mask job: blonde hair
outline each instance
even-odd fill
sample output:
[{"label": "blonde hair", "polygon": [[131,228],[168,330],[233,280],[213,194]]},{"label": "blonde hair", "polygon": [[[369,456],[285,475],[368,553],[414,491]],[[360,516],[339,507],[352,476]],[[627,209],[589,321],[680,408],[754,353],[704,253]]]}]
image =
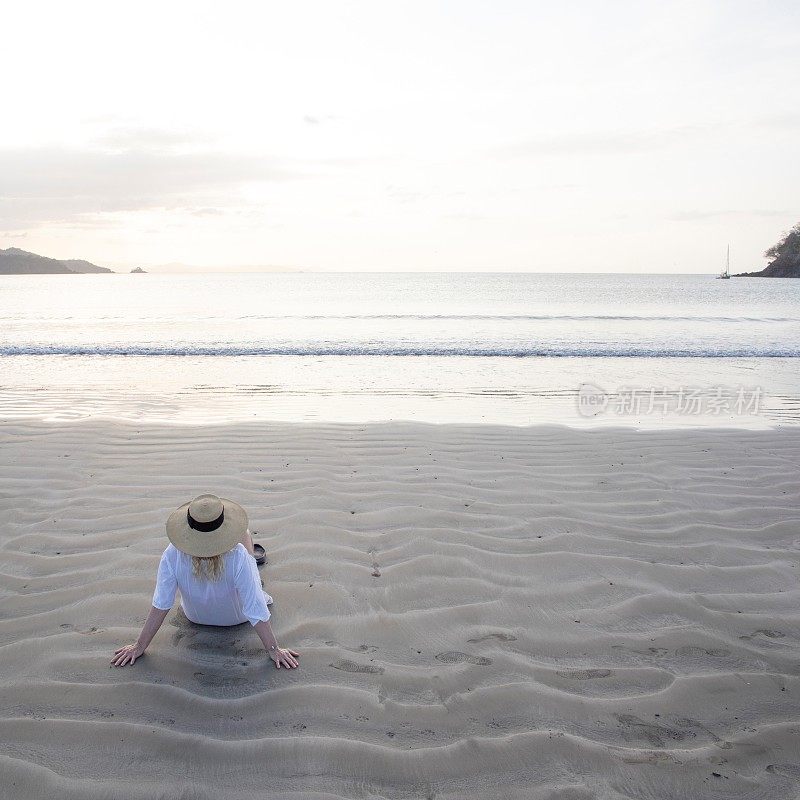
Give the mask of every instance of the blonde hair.
[{"label": "blonde hair", "polygon": [[192,556],[192,571],[195,577],[215,581],[220,579],[224,570],[224,563],[223,554],[207,557],[202,557]]}]

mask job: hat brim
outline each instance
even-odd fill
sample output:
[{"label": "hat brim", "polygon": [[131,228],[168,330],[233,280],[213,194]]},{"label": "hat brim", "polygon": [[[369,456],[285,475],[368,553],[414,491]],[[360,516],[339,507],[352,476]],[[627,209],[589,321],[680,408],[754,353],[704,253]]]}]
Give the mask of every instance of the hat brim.
[{"label": "hat brim", "polygon": [[209,532],[205,532],[194,529],[189,526],[187,513],[190,503],[186,503],[171,513],[166,522],[166,533],[171,543],[178,549],[192,556],[209,557],[222,554],[230,550],[241,541],[248,527],[248,518],[244,509],[232,500],[221,498],[224,510],[224,519],[219,528]]}]

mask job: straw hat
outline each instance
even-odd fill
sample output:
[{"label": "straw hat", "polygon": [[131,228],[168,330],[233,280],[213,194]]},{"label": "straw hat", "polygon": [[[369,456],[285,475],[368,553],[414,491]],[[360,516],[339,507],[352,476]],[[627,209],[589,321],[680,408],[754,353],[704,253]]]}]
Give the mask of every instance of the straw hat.
[{"label": "straw hat", "polygon": [[171,513],[166,523],[166,531],[169,539],[176,548],[192,556],[208,557],[222,554],[232,549],[242,538],[248,527],[248,516],[240,505],[228,499],[211,494],[204,494],[183,505]]}]

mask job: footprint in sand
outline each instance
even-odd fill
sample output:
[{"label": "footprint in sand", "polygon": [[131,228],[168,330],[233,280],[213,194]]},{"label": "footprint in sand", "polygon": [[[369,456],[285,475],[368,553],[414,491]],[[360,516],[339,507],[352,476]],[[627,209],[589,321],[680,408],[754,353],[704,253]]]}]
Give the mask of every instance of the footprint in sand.
[{"label": "footprint in sand", "polygon": [[800,780],[800,766],[795,764],[770,764],[764,769],[768,772],[797,780]]},{"label": "footprint in sand", "polygon": [[669,651],[667,648],[657,647],[649,647],[645,650],[634,650],[633,652],[644,655],[653,655],[659,657],[667,655]]},{"label": "footprint in sand", "polygon": [[623,763],[632,764],[681,764],[682,762],[673,755],[667,752],[659,751],[632,750],[614,747],[609,747],[609,752],[617,755]]},{"label": "footprint in sand", "polygon": [[608,677],[612,675],[612,671],[607,669],[588,669],[586,670],[571,670],[557,671],[556,674],[562,677],[579,680],[588,680]]},{"label": "footprint in sand", "polygon": [[506,633],[491,633],[484,636],[467,640],[470,643],[479,643],[493,639],[504,642],[508,642],[517,641],[517,637]]},{"label": "footprint in sand", "polygon": [[380,565],[377,560],[376,551],[375,549],[368,550],[368,553],[372,558],[372,577],[381,577]]},{"label": "footprint in sand", "polygon": [[683,646],[675,650],[676,656],[699,656],[706,655],[714,657],[724,657],[730,655],[730,651],[724,648],[712,648],[708,649],[696,646]]},{"label": "footprint in sand", "polygon": [[720,749],[731,749],[733,746],[731,742],[723,740],[705,725],[699,721],[691,718],[675,718],[675,724],[682,728],[693,728],[707,734]]},{"label": "footprint in sand", "polygon": [[443,663],[450,664],[467,663],[475,665],[486,666],[493,663],[492,659],[478,656],[474,656],[461,652],[452,651],[438,654],[434,657]]},{"label": "footprint in sand", "polygon": [[769,629],[759,629],[748,635],[741,636],[738,638],[745,640],[749,640],[761,635],[771,639],[780,638],[784,638],[785,634],[780,631]]},{"label": "footprint in sand", "polygon": [[383,667],[372,665],[363,665],[347,660],[340,660],[330,664],[333,668],[347,672],[354,673],[381,674],[385,671]]},{"label": "footprint in sand", "polygon": [[663,748],[669,741],[682,741],[688,738],[696,737],[695,733],[688,730],[682,731],[667,727],[663,725],[649,723],[632,714],[619,714],[615,716],[623,728],[623,736],[629,741],[637,741],[643,738],[653,746]]},{"label": "footprint in sand", "polygon": [[340,647],[350,652],[359,653],[367,653],[376,652],[379,648],[375,646],[367,644],[362,644],[355,647],[348,647],[335,640],[330,640],[325,642],[326,645],[330,647]]},{"label": "footprint in sand", "polygon": [[649,647],[646,649],[640,649],[630,648],[623,645],[611,645],[612,649],[617,649],[626,650],[635,654],[647,656],[654,656],[659,657],[667,655],[670,651],[666,648],[658,647]]}]

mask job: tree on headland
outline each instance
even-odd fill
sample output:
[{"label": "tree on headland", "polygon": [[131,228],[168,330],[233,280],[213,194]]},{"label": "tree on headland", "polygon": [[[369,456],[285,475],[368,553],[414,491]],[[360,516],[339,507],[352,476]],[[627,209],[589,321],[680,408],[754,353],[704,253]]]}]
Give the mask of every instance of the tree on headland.
[{"label": "tree on headland", "polygon": [[765,277],[796,278],[800,277],[800,223],[798,223],[777,243],[764,252],[764,256],[771,260],[767,267],[759,272],[743,273],[736,276],[755,277]]},{"label": "tree on headland", "polygon": [[765,251],[764,256],[773,259],[790,256],[796,258],[800,255],[800,222],[786,234],[782,240]]}]

